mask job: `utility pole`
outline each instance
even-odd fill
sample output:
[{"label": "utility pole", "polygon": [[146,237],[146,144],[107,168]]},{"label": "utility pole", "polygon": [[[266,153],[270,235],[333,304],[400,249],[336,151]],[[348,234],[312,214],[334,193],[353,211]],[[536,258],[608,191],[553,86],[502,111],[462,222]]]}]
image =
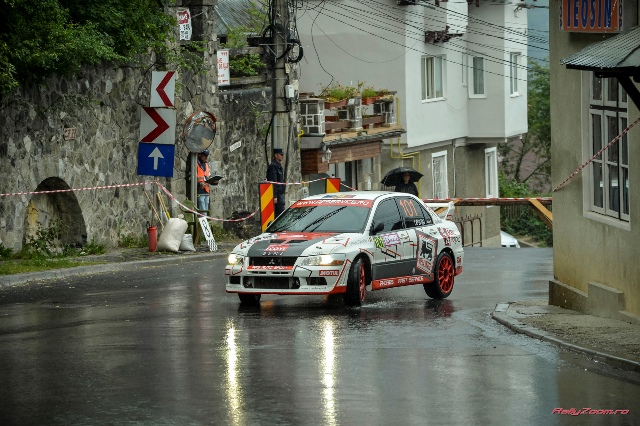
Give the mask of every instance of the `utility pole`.
[{"label": "utility pole", "polygon": [[[287,6],[287,0],[272,0],[271,21],[271,25],[274,60],[274,77],[272,87],[272,110],[273,114],[272,131],[272,148],[281,148],[285,150],[285,155],[288,157],[290,153],[288,152],[290,135],[290,130],[292,122],[289,110],[293,110],[293,89],[288,85],[287,50],[289,41],[288,37],[290,21],[289,10]],[[289,109],[287,104],[292,105]]]}]

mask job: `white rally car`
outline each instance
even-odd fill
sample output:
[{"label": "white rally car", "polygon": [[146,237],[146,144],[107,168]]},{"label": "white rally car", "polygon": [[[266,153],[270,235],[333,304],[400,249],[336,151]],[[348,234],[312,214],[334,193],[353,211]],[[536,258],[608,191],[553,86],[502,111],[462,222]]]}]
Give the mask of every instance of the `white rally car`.
[{"label": "white rally car", "polygon": [[462,273],[463,255],[461,236],[454,222],[441,218],[418,198],[409,194],[393,192],[353,192],[316,195],[297,201],[268,226],[265,233],[241,243],[231,251],[225,271],[227,293],[237,293],[242,303],[253,304],[258,303],[262,294],[295,295],[312,295],[343,294],[345,305],[358,306],[365,300],[366,291],[417,284],[423,284],[426,294],[432,298],[447,298],[453,289],[455,275]]}]

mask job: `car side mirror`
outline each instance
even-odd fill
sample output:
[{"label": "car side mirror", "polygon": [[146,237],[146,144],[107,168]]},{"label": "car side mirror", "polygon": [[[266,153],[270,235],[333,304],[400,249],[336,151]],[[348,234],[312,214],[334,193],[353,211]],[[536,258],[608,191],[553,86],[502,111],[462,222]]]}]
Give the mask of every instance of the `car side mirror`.
[{"label": "car side mirror", "polygon": [[375,222],[372,226],[371,235],[374,235],[384,230],[384,223],[380,222],[376,223]]}]

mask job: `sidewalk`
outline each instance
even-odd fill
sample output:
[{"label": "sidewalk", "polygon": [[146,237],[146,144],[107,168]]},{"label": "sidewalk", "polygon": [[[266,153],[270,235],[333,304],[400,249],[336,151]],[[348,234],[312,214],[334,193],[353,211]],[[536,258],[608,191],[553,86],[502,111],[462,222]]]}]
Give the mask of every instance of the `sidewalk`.
[{"label": "sidewalk", "polygon": [[531,301],[504,303],[498,304],[492,314],[494,319],[514,331],[538,339],[549,342],[571,351],[576,352],[619,369],[640,373],[640,326],[621,321],[597,317],[554,306],[548,304],[547,300],[529,300]]},{"label": "sidewalk", "polygon": [[[226,257],[231,250],[237,243],[218,243],[217,251],[211,253],[206,243],[201,244],[194,252],[186,251],[181,251],[177,253],[165,251],[161,252],[150,252],[148,248],[120,248],[110,249],[106,253],[98,255],[88,255],[77,258],[79,266],[70,268],[58,269],[14,275],[0,275],[0,289],[16,285],[43,280],[59,279],[71,276],[90,274],[95,273],[125,271],[138,269],[142,266],[156,266],[195,261],[202,261],[217,257]],[[83,266],[85,263],[90,265]]]},{"label": "sidewalk", "polygon": [[[548,305],[547,300],[529,300],[531,301],[502,303],[498,304],[492,314],[493,319],[514,331],[538,339],[549,342],[571,351],[580,353],[619,369],[640,373],[640,326],[616,320],[600,318],[553,306]],[[102,255],[91,255],[80,258],[81,263],[97,262],[97,264],[16,275],[0,275],[0,289],[25,283],[95,273],[133,270],[145,266],[154,266],[212,259],[225,256],[237,243],[220,243],[216,252],[210,252],[206,244],[200,245],[195,252],[149,252],[148,248],[113,249]]]}]

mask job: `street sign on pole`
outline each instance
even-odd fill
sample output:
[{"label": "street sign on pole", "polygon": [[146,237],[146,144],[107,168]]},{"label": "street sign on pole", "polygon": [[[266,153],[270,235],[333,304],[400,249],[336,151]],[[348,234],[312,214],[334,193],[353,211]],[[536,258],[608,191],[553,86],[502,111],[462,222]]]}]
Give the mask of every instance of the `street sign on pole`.
[{"label": "street sign on pole", "polygon": [[150,107],[174,107],[175,89],[175,71],[153,71],[152,74],[151,95],[150,100]]},{"label": "street sign on pole", "polygon": [[229,49],[219,49],[217,52],[217,65],[218,77],[217,81],[219,86],[223,86],[230,85],[230,80],[229,57]]},{"label": "street sign on pole", "polygon": [[141,112],[140,133],[140,142],[162,144],[175,144],[176,114],[176,110],[169,108],[155,108],[143,107]]},{"label": "street sign on pole", "polygon": [[139,143],[138,158],[138,174],[143,175],[154,176],[173,177],[175,149],[175,145],[148,143]]}]

